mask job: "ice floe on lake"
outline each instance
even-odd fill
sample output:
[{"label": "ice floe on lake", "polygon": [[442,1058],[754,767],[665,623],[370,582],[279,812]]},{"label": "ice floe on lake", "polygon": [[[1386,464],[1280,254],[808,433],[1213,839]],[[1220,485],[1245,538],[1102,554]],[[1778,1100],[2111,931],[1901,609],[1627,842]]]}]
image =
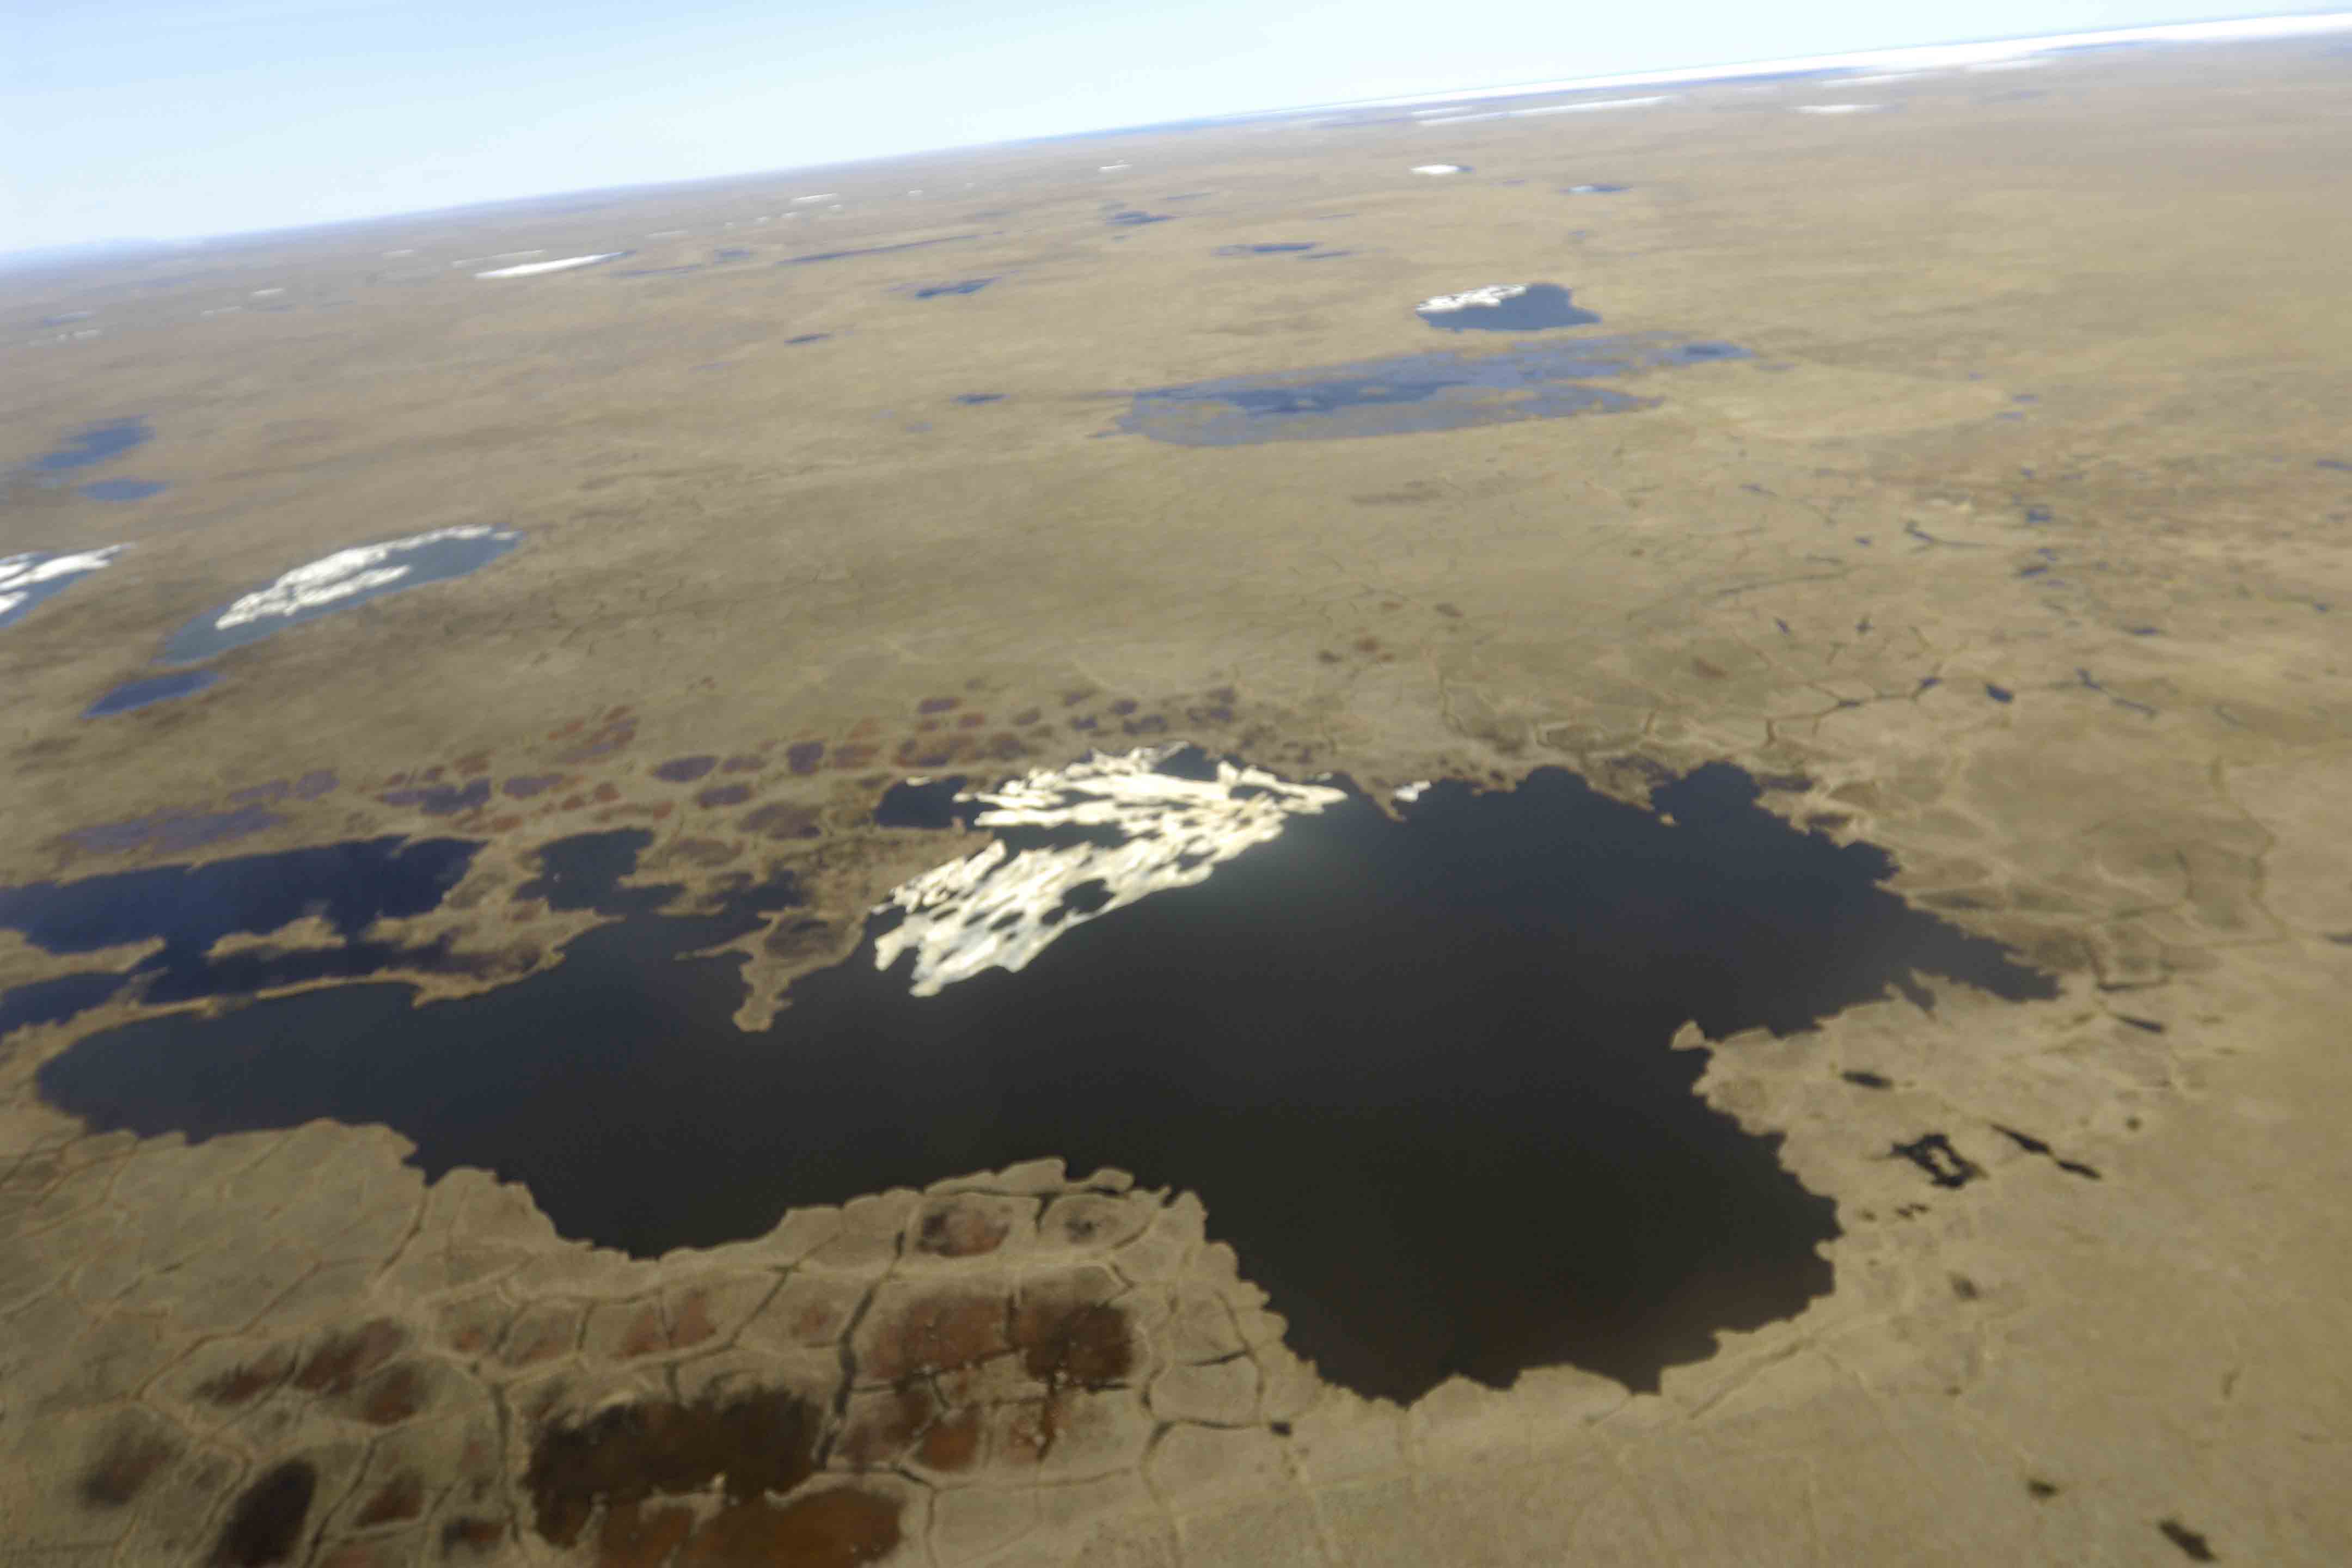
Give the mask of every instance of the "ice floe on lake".
[{"label": "ice floe on lake", "polygon": [[493,279],[525,277],[562,271],[591,266],[625,256],[627,251],[581,256],[543,262],[534,262],[476,272],[476,279]]},{"label": "ice floe on lake", "polygon": [[1063,931],[1157,892],[1203,882],[1214,867],[1276,837],[1294,816],[1321,812],[1347,798],[1340,789],[1286,781],[1257,768],[1216,761],[1213,777],[1180,776],[1158,769],[1186,746],[1140,749],[1120,755],[1097,752],[1061,769],[1039,769],[992,789],[968,790],[955,798],[982,805],[971,824],[1004,835],[971,857],[928,871],[896,889],[873,912],[899,911],[903,919],[876,940],[876,965],[887,972],[904,952],[915,953],[911,994],[924,997],[990,968],[1019,972]]},{"label": "ice floe on lake", "polygon": [[56,554],[30,552],[0,557],[0,626],[5,626],[26,615],[37,603],[62,590],[79,577],[105,568],[126,546],[117,544],[95,550]]},{"label": "ice floe on lake", "polygon": [[342,550],[285,573],[266,586],[242,595],[219,611],[197,618],[168,639],[162,658],[166,663],[191,663],[270,635],[289,626],[380,595],[465,574],[505,553],[521,541],[521,533],[477,524],[446,527],[412,536]]}]

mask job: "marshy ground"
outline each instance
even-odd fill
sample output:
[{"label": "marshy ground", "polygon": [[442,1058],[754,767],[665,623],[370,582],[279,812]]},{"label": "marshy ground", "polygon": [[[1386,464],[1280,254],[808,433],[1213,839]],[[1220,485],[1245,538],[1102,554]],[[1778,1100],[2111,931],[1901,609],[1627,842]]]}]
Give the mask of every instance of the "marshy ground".
[{"label": "marshy ground", "polygon": [[[1430,125],[1370,112],[1081,141],[268,237],[0,286],[0,644],[8,674],[0,997],[0,1563],[409,1563],[2335,1562],[2352,1558],[2347,1442],[2342,997],[2352,974],[2352,454],[2344,49],[2326,41],[2067,54],[2022,72],[1717,84],[1601,112]],[[1114,856],[1135,826],[990,826],[942,790],[1186,742],[1328,801],[1187,883],[1073,912],[1034,958],[920,994],[877,907],[992,845]],[[1511,320],[1435,338],[1417,305],[1498,285],[1551,285]]]}]

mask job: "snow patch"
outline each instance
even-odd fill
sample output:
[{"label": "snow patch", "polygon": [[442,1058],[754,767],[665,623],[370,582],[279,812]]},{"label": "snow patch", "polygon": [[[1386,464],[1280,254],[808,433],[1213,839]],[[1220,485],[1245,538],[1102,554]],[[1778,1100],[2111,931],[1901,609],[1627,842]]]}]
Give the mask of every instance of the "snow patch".
[{"label": "snow patch", "polygon": [[60,589],[68,580],[102,569],[127,546],[114,545],[95,550],[47,556],[37,552],[0,557],[0,617],[8,617],[35,600]]},{"label": "snow patch", "polygon": [[267,587],[236,599],[213,623],[215,630],[227,630],[270,616],[291,616],[355,595],[383,587],[409,574],[410,565],[394,563],[396,556],[446,539],[517,538],[520,535],[501,534],[488,525],[460,525],[376,544],[343,550],[284,574]]},{"label": "snow patch", "polygon": [[530,263],[477,272],[475,278],[488,279],[514,278],[539,275],[595,265],[628,254],[625,252],[613,252],[569,258],[551,261]]},{"label": "snow patch", "polygon": [[1423,314],[1449,312],[1467,309],[1497,307],[1528,292],[1528,286],[1521,284],[1494,284],[1455,294],[1436,296],[1423,301],[1414,308]]}]

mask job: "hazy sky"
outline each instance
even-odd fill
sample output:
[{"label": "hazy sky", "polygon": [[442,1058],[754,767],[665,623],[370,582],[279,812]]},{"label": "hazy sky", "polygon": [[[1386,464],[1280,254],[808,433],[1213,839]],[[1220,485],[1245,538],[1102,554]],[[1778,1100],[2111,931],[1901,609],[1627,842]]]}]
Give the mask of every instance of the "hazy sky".
[{"label": "hazy sky", "polygon": [[0,251],[105,237],[212,236],[561,191],[762,171],[1219,113],[1519,81],[2328,6],[2168,4],[2162,0],[1801,0],[1795,7],[1725,0],[1573,5],[1559,0],[1487,0],[1467,6],[1383,0],[1289,4],[1271,0],[0,0]]}]

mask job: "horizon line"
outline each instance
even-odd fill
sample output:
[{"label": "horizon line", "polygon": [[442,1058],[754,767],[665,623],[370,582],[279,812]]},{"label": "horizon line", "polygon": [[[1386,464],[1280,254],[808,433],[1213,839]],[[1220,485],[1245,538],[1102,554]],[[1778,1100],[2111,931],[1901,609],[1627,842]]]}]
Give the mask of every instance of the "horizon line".
[{"label": "horizon line", "polygon": [[2139,43],[2198,43],[2281,39],[2352,30],[2352,9],[2258,15],[2056,34],[1974,39],[1559,79],[1424,93],[1322,101],[1129,125],[1087,128],[989,142],[962,143],[844,161],[606,186],[580,186],[313,223],[177,237],[121,237],[0,251],[0,268],[13,258],[58,254],[63,266],[71,252],[151,247],[186,250],[219,244],[330,231],[534,203],[771,178],[820,169],[846,169],[951,153],[1028,146],[1067,139],[1142,134],[1181,127],[1221,125],[1311,114],[1467,102],[1609,89],[1680,84],[1706,85],[1765,75],[1811,74],[1862,68],[1969,68],[2075,49]]}]

